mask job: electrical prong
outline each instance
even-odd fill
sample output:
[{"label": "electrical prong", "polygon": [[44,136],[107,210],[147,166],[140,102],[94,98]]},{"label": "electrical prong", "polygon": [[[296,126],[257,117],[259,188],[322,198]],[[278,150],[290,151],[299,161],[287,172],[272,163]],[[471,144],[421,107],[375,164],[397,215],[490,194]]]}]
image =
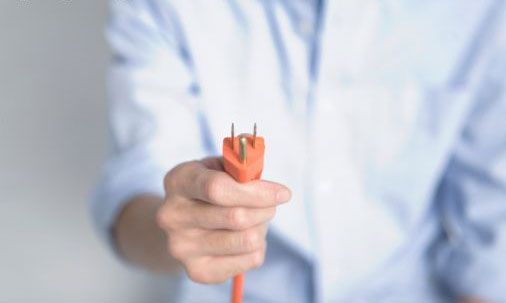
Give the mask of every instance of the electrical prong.
[{"label": "electrical prong", "polygon": [[234,150],[234,146],[235,134],[234,123],[232,123],[231,128],[231,146],[232,150]]},{"label": "electrical prong", "polygon": [[241,136],[239,140],[240,145],[239,154],[239,158],[241,163],[244,164],[246,163],[247,157],[247,139],[245,136]]}]

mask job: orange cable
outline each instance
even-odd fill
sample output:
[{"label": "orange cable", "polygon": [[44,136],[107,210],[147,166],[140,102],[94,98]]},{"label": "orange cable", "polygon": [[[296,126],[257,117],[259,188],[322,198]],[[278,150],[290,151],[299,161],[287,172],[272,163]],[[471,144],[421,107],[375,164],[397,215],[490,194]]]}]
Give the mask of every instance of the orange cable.
[{"label": "orange cable", "polygon": [[[241,183],[245,183],[254,180],[260,179],[263,168],[265,146],[263,138],[256,135],[256,123],[254,127],[254,135],[244,134],[236,137],[234,133],[234,123],[232,127],[231,137],[224,138],[223,143],[223,161],[225,171],[237,181]],[[245,278],[244,273],[234,276],[233,281],[231,299],[231,303],[242,303],[243,291]]]}]

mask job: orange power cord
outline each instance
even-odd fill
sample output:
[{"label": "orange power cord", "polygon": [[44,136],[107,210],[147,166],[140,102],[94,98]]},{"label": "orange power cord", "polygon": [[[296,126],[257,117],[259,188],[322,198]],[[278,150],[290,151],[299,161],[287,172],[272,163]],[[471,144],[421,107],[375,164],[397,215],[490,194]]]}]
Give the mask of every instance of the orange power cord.
[{"label": "orange power cord", "polygon": [[[257,129],[255,123],[253,134],[242,134],[236,137],[234,133],[234,124],[232,124],[231,137],[224,138],[223,143],[223,161],[225,171],[237,181],[241,183],[245,183],[254,180],[260,179],[263,168],[265,146],[263,137],[257,137]],[[233,282],[231,300],[232,303],[242,303],[244,280],[244,272],[234,277]]]}]

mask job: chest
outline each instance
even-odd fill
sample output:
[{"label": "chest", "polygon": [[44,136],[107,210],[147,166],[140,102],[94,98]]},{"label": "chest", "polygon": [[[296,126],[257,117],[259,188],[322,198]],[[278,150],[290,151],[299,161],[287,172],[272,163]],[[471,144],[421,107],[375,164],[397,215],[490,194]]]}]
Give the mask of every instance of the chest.
[{"label": "chest", "polygon": [[[264,1],[197,1],[174,1],[182,18],[184,35],[193,60],[195,79],[201,90],[201,105],[208,118],[215,145],[220,146],[222,137],[227,133],[231,122],[235,122],[239,132],[250,132],[254,121],[259,125],[259,132],[268,139],[265,176],[296,185],[301,182],[310,165],[317,183],[321,184],[322,200],[328,201],[332,195],[347,193],[350,203],[359,205],[356,200],[367,201],[370,195],[381,201],[401,201],[399,205],[407,206],[406,214],[418,214],[434,186],[434,182],[450,151],[471,104],[471,86],[456,87],[449,85],[456,76],[469,77],[476,62],[469,60],[481,22],[488,6],[483,2],[427,1],[421,4],[404,1],[328,1],[322,14],[320,28],[314,39],[302,39],[297,23],[281,5],[266,5]],[[316,77],[311,77],[311,66],[316,66]],[[339,182],[354,186],[343,188],[338,186]],[[415,217],[406,215],[407,222],[415,221]]]}]

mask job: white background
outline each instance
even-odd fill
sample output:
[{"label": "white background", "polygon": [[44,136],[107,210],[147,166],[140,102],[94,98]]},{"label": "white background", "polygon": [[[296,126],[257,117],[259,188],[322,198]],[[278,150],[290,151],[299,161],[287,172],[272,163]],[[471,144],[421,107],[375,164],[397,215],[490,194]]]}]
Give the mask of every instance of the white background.
[{"label": "white background", "polygon": [[0,0],[0,302],[87,302],[161,302],[165,292],[164,281],[129,269],[119,263],[98,238],[91,223],[87,202],[106,152],[106,124],[105,81],[108,55],[103,33],[107,14],[107,0]]}]

